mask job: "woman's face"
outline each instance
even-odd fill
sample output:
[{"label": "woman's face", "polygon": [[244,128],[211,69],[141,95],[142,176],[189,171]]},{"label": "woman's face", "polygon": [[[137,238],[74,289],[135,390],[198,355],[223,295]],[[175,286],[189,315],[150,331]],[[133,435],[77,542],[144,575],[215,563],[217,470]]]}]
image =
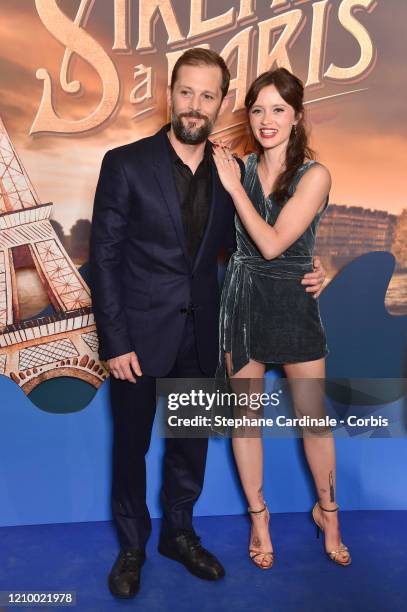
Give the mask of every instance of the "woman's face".
[{"label": "woman's face", "polygon": [[268,85],[261,89],[255,102],[249,112],[249,119],[251,128],[255,138],[265,150],[277,147],[287,147],[290,136],[293,126],[297,124],[297,120],[294,108],[287,103],[280,95],[277,89],[274,85]]}]

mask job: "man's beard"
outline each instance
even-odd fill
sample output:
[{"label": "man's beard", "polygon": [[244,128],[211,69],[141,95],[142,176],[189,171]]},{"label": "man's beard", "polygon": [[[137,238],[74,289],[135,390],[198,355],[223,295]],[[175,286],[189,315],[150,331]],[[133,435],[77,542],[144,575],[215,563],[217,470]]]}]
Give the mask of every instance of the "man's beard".
[{"label": "man's beard", "polygon": [[[177,139],[183,143],[193,145],[202,143],[206,141],[212,131],[216,118],[211,122],[208,117],[197,112],[192,111],[188,113],[183,113],[176,115],[172,110],[171,122],[174,133]],[[185,126],[182,121],[182,117],[193,119],[201,119],[205,122],[199,128],[189,128]]]}]

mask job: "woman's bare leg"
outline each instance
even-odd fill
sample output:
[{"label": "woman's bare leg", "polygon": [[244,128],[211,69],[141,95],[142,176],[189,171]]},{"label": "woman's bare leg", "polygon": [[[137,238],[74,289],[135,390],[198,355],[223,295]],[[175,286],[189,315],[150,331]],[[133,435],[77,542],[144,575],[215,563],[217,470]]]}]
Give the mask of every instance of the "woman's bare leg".
[{"label": "woman's bare leg", "polygon": [[[235,459],[243,489],[246,496],[249,508],[256,511],[264,508],[263,489],[263,452],[261,430],[256,435],[252,435],[256,432],[251,431],[248,437],[239,437],[238,431],[232,438],[232,445]],[[252,360],[235,374],[231,376],[230,355],[226,352],[226,361],[228,373],[231,380],[232,387],[235,392],[257,393],[262,392],[265,369],[265,365]],[[252,521],[250,548],[262,552],[273,551],[268,528],[268,513],[265,511],[258,514],[250,514]],[[270,555],[256,555],[255,562],[259,565],[266,567],[270,565]],[[245,379],[246,387],[238,383],[239,379]],[[247,408],[243,411],[247,415]],[[260,384],[262,389],[258,388]]]},{"label": "woman's bare leg", "polygon": [[[336,470],[334,438],[332,432],[318,433],[317,428],[314,432],[305,430],[303,435],[304,451],[313,476],[319,502],[325,509],[335,509],[337,504],[335,494],[336,486]],[[321,385],[325,377],[325,359],[321,359],[313,361],[293,364],[285,364],[284,369],[287,377],[291,382],[291,389],[295,407],[299,417],[305,414],[319,418],[325,417],[326,413],[324,402],[324,394]],[[323,512],[317,505],[316,514],[319,523],[323,526],[325,537],[325,547],[327,551],[337,550],[341,541],[339,527],[338,512]],[[349,557],[348,551],[342,551],[337,561],[346,562]]]}]

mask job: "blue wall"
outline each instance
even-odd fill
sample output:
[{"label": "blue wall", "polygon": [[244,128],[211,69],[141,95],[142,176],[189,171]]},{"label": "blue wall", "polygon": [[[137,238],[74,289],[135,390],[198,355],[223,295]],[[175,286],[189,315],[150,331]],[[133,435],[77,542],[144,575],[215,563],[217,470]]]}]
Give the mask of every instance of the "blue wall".
[{"label": "blue wall", "polygon": [[[2,421],[0,436],[0,526],[8,525],[109,520],[110,452],[111,424],[108,403],[107,385],[103,386],[86,409],[68,414],[54,414],[41,411],[8,379],[2,378],[0,382]],[[407,509],[407,491],[406,484],[407,444],[403,438],[385,439],[358,438],[337,439],[337,497],[342,509]],[[301,441],[296,439],[265,439],[265,495],[273,512],[305,511],[310,509],[314,494],[311,480],[303,458]],[[245,506],[236,477],[229,440],[213,439],[210,443],[204,491],[196,507],[196,515],[237,514],[245,512]],[[148,502],[153,517],[160,516],[158,498],[163,440],[154,435],[148,458]]]},{"label": "blue wall", "polygon": [[[103,385],[86,408],[63,414],[47,412],[36,407],[11,380],[0,376],[0,526],[8,525],[105,520],[109,519],[110,457],[111,424],[108,400],[108,384]],[[328,372],[330,376],[360,377],[364,376],[401,377],[404,373],[404,359],[407,342],[407,317],[391,317],[384,308],[384,296],[393,271],[394,260],[387,253],[371,253],[351,263],[325,291],[321,299],[321,308],[331,350],[328,360]],[[407,461],[407,444],[404,438],[382,438],[355,437],[337,440],[337,497],[342,509],[407,509],[406,465]],[[304,511],[311,509],[314,496],[312,483],[303,457],[301,441],[294,439],[266,439],[265,444],[265,495],[273,512]],[[238,514],[247,510],[237,480],[228,439],[210,440],[205,487],[196,508],[196,515]],[[148,502],[153,517],[159,516],[158,497],[163,441],[154,434],[148,457]],[[69,400],[69,393],[65,392],[65,405]]]}]

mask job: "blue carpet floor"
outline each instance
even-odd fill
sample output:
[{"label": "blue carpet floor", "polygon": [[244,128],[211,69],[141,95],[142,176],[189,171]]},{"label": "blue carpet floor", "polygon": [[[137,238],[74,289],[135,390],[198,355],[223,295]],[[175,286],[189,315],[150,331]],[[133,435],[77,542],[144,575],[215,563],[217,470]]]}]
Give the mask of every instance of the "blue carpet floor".
[{"label": "blue carpet floor", "polygon": [[[191,612],[217,611],[324,612],[403,612],[407,610],[407,512],[396,511],[370,512],[341,512],[342,538],[351,550],[353,562],[349,567],[337,567],[323,554],[322,540],[317,540],[309,515],[298,513],[271,515],[271,532],[276,558],[274,567],[268,571],[260,571],[248,560],[246,552],[249,524],[246,516],[203,517],[195,519],[195,527],[204,545],[217,555],[226,568],[226,578],[216,583],[203,581],[191,575],[179,564],[160,555],[156,551],[160,520],[153,520],[153,533],[148,545],[146,563],[143,568],[141,590],[134,600],[115,600],[108,591],[106,577],[117,553],[117,545],[113,526],[109,522],[64,524],[0,528],[0,590],[25,590],[76,591],[78,605],[70,609],[82,612],[106,612],[124,610]],[[41,607],[23,607],[23,610],[51,610]]]}]

